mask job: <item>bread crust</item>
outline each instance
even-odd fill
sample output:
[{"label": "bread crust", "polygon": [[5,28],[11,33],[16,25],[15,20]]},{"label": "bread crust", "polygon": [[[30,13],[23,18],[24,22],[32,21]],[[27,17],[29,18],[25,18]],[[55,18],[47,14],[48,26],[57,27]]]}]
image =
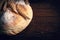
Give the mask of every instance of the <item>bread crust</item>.
[{"label": "bread crust", "polygon": [[4,8],[6,8],[6,9],[2,17],[1,18],[2,22],[4,22],[3,27],[4,31],[3,32],[9,35],[15,35],[23,31],[30,23],[33,17],[33,12],[31,7],[28,3],[27,5],[17,4],[13,2],[11,3],[12,2],[9,3],[10,7],[5,6]]}]

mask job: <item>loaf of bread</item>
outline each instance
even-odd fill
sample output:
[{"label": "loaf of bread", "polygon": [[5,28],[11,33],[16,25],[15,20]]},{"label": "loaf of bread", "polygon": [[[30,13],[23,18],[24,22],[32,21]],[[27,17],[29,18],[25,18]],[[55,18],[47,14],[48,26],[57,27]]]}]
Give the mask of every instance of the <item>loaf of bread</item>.
[{"label": "loaf of bread", "polygon": [[9,35],[15,35],[21,32],[28,26],[31,21],[33,16],[33,12],[31,6],[29,4],[25,4],[25,2],[23,1],[18,1],[20,2],[17,1],[15,2],[9,2],[4,6],[6,7],[2,7],[4,8],[2,9],[6,11],[2,13],[4,14],[1,16],[1,21],[3,22],[2,26],[3,30],[3,32]]}]

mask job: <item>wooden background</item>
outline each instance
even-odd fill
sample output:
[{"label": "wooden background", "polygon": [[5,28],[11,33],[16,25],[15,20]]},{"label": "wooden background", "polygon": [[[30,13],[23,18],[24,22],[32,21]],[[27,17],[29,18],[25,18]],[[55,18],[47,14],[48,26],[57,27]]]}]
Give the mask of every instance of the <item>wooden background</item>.
[{"label": "wooden background", "polygon": [[0,37],[0,39],[3,40],[41,40],[39,39],[46,40],[50,40],[54,39],[52,40],[57,39],[58,40],[60,36],[59,33],[60,35],[60,9],[59,0],[53,1],[55,0],[48,0],[50,1],[46,0],[30,0],[31,5],[33,10],[33,17],[32,21],[28,27],[23,31],[15,36],[10,36],[3,34],[5,35],[1,34]]}]

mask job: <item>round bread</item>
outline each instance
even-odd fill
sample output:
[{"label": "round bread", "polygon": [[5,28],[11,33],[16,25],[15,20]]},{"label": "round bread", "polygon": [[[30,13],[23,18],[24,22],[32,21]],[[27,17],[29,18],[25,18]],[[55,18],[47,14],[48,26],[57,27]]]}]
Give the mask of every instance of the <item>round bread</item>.
[{"label": "round bread", "polygon": [[[28,26],[32,19],[33,15],[32,9],[30,5],[28,4],[24,5],[18,4],[16,6],[16,12],[13,11],[9,8],[7,8],[7,11],[6,9],[1,18],[1,19],[4,24],[2,25],[3,27],[3,32],[9,35],[15,35],[21,32]],[[13,8],[13,7],[12,6],[12,8]],[[15,9],[14,8],[14,10],[15,10]]]}]

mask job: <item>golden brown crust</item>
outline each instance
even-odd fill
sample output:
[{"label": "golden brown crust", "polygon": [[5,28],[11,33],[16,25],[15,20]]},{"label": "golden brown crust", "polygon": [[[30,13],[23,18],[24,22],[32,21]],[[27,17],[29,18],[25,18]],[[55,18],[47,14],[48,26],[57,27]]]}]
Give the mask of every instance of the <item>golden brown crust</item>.
[{"label": "golden brown crust", "polygon": [[[7,8],[3,16],[2,15],[2,19],[5,24],[3,24],[4,31],[6,34],[10,34],[15,35],[22,31],[28,26],[32,19],[33,15],[32,9],[31,9],[30,5],[27,5],[23,4],[25,5],[19,4],[15,4],[17,3],[11,2],[9,1],[7,5],[4,6],[4,9]],[[30,20],[25,20],[25,19],[29,19]],[[9,5],[8,7],[6,6]],[[9,8],[9,6],[10,6],[10,7]]]},{"label": "golden brown crust", "polygon": [[9,1],[11,2],[8,2],[8,6],[9,5],[11,9],[10,8],[11,11],[16,13],[17,14],[21,15],[24,19],[28,19],[30,18],[26,15],[28,15],[27,11],[27,7],[25,5],[17,4],[13,1]]},{"label": "golden brown crust", "polygon": [[16,8],[16,3],[13,1],[8,1],[8,4],[7,4],[11,9],[12,11],[17,13]]},{"label": "golden brown crust", "polygon": [[27,8],[23,5],[17,4],[17,10],[20,15],[24,17],[23,18],[27,19],[31,19],[26,15],[28,15]]}]

